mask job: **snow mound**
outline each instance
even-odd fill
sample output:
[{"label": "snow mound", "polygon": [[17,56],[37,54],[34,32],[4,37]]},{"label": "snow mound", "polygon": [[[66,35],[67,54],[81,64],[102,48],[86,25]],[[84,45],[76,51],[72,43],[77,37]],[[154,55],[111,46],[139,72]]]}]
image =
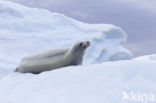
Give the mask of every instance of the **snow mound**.
[{"label": "snow mound", "polygon": [[143,56],[135,58],[133,59],[136,60],[142,60],[146,61],[155,62],[156,60],[156,54],[152,54],[154,55]]},{"label": "snow mound", "polygon": [[[136,101],[146,103],[150,102],[145,99],[142,100],[140,96],[142,95],[151,94],[156,97],[156,77],[155,73],[156,71],[155,66],[156,68],[156,62],[150,62],[150,60],[145,61],[143,60],[126,60],[128,61],[108,62],[100,64],[85,65],[81,66],[72,66],[42,73],[38,75],[29,74],[29,73],[25,74],[17,73],[11,73],[6,76],[0,78],[0,103],[57,103],[132,103]],[[130,100],[130,99],[123,99],[123,92],[127,94],[131,99],[130,94],[132,92],[136,93],[135,99]],[[154,103],[155,99],[154,101],[149,103]]]},{"label": "snow mound", "polygon": [[53,13],[47,10],[26,7],[21,5],[6,1],[1,0],[0,3],[0,50],[0,57],[5,57],[5,58],[1,58],[4,62],[6,58],[10,62],[17,65],[17,61],[20,61],[20,59],[29,54],[57,48],[64,48],[71,47],[75,42],[88,40],[91,41],[91,45],[89,49],[88,49],[84,58],[84,63],[98,63],[106,61],[112,61],[130,59],[133,57],[130,51],[124,48],[121,44],[126,41],[127,36],[124,31],[120,28],[113,25],[107,24],[89,24],[81,22],[57,13]]}]

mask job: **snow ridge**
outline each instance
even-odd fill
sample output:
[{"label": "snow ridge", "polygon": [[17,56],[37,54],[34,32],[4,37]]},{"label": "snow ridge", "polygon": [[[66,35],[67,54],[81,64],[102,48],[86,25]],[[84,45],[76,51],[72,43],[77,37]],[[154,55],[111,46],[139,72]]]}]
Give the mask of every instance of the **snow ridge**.
[{"label": "snow ridge", "polygon": [[[66,48],[70,47],[75,43],[79,41],[85,41],[87,40],[91,41],[91,47],[88,49],[84,58],[84,62],[85,64],[96,63],[100,63],[106,61],[113,61],[127,59],[131,59],[132,57],[132,53],[121,45],[121,43],[125,42],[127,37],[126,33],[120,28],[110,24],[89,24],[81,22],[57,13],[53,13],[47,10],[26,7],[21,5],[6,1],[1,0],[0,3],[0,42],[1,42],[0,46],[2,50],[1,49],[0,54],[1,58],[2,56],[6,57],[10,54],[9,60],[11,60],[11,58],[17,58],[17,61],[13,60],[14,63],[18,61],[26,55],[37,52],[40,52],[46,50],[58,48]],[[16,55],[16,53],[20,54],[21,55]],[[8,52],[11,51],[13,52]]]}]

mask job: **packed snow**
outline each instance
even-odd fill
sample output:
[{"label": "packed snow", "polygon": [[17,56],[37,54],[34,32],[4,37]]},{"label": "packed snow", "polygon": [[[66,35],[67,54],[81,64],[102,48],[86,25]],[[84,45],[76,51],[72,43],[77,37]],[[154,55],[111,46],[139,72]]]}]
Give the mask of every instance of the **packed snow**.
[{"label": "packed snow", "polygon": [[[86,65],[80,66],[72,66],[59,69],[42,73],[38,75],[28,74],[15,73],[11,73],[5,76],[0,79],[0,103],[44,103],[53,103],[51,102],[58,103],[131,103],[135,100],[123,99],[123,92],[126,92],[129,97],[131,92],[133,92],[138,96],[140,95],[137,93],[142,93],[148,95],[152,94],[154,97],[156,94],[156,76],[155,74],[156,62],[151,60],[142,60],[138,58],[137,59],[131,60],[122,61],[114,62],[110,62],[99,64]],[[154,103],[156,97],[149,102],[148,98],[152,98],[147,96],[147,102],[145,97],[143,100],[146,103]],[[136,102],[139,101],[139,97],[136,97]],[[138,103],[143,103],[142,101]],[[148,58],[150,57],[145,57]]]},{"label": "packed snow", "polygon": [[[53,13],[49,11],[41,9],[27,7],[11,2],[0,0],[0,103],[127,103],[138,102],[152,103],[156,102],[155,98],[156,94],[156,69],[156,55],[145,56],[132,59],[132,53],[121,45],[122,43],[126,42],[127,35],[121,28],[110,24],[89,24],[81,22],[57,13]],[[86,52],[84,59],[84,64],[79,66],[71,66],[62,68],[55,70],[44,72],[38,75],[36,75],[29,73],[25,74],[12,72],[16,67],[19,63],[22,58],[29,54],[44,51],[51,49],[60,48],[69,48],[75,43],[79,41],[85,41],[87,40],[91,41],[91,45]],[[145,97],[141,96],[146,93]],[[134,98],[132,94],[135,94],[135,98]]]}]

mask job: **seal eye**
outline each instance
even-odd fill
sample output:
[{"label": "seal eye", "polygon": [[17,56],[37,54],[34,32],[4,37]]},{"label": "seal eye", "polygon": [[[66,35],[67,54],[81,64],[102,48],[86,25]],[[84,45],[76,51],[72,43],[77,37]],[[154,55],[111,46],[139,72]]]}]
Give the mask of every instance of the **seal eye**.
[{"label": "seal eye", "polygon": [[83,43],[80,43],[81,48],[83,45]]}]

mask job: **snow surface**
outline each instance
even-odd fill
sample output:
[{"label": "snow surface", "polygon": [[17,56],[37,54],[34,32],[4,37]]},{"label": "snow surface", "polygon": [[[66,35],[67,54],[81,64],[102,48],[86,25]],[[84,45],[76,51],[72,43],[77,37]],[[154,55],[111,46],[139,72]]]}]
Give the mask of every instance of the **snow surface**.
[{"label": "snow surface", "polygon": [[[48,12],[50,11],[34,8],[29,8],[21,5],[6,1],[0,0],[0,103],[131,103],[134,101],[126,100],[122,100],[122,95],[123,91],[129,92],[133,91],[136,92],[149,93],[153,93],[156,97],[156,68],[156,55],[145,56],[137,58],[130,60],[124,60],[132,58],[131,52],[124,48],[121,44],[126,41],[127,36],[122,29],[113,25],[107,24],[88,24],[77,21],[73,19],[60,14],[54,13]],[[20,62],[21,58],[29,54],[38,52],[50,49],[70,47],[77,41],[83,41],[87,40],[91,41],[91,47],[87,51],[84,60],[84,64],[80,66],[72,66],[66,67],[59,69],[42,73],[38,75],[34,75],[29,73],[25,74],[12,72]],[[105,61],[115,61],[117,62],[103,62]],[[121,61],[116,61],[117,60],[123,60]]]},{"label": "snow surface", "polygon": [[[156,70],[156,61],[137,59],[129,60],[114,62],[108,62],[100,64],[96,64],[79,66],[72,66],[42,73],[38,75],[29,74],[14,73],[10,73],[6,76],[0,77],[0,103],[136,103],[131,101],[125,100],[122,99],[122,92],[125,91],[128,93],[132,91],[134,92],[147,93],[151,93],[156,96],[156,74],[155,76]],[[147,102],[150,103],[155,103],[153,102]],[[150,57],[145,57],[148,58]]]}]

